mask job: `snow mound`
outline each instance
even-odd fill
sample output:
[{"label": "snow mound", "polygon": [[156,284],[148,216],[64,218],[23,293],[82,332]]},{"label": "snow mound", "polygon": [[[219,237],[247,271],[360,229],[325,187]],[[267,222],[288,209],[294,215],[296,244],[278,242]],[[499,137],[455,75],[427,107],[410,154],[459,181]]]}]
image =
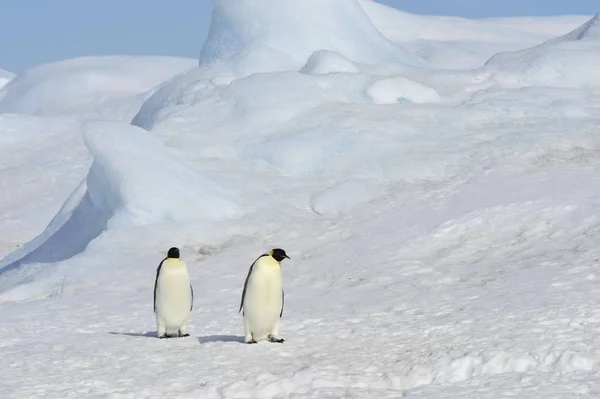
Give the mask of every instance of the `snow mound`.
[{"label": "snow mound", "polygon": [[368,95],[370,96],[375,104],[392,104],[404,101],[421,104],[439,102],[441,99],[440,95],[433,89],[422,84],[403,77],[395,77],[375,81],[367,90]]},{"label": "snow mound", "polygon": [[320,50],[313,53],[309,58],[307,62],[300,71],[302,73],[316,75],[321,75],[331,73],[347,72],[348,73],[357,73],[359,70],[354,63],[341,55],[334,52],[324,50]]},{"label": "snow mound", "polygon": [[105,56],[107,57],[82,57],[41,65],[28,70],[18,76],[0,90],[0,113],[16,113],[42,116],[57,115],[89,111],[115,100],[122,100],[145,92],[178,74],[195,67],[193,59],[170,57]]},{"label": "snow mound", "polygon": [[496,54],[487,61],[485,65],[487,70],[494,74],[494,79],[501,84],[516,86],[530,86],[579,87],[600,85],[600,12],[586,23],[571,32],[538,45],[524,50],[513,52]]},{"label": "snow mound", "polygon": [[208,37],[200,54],[200,67],[228,63],[233,73],[239,76],[246,76],[252,73],[282,70],[299,70],[316,50],[326,50],[336,52],[354,62],[369,64],[392,64],[421,67],[426,65],[423,61],[411,55],[384,37],[372,23],[359,4],[358,0],[290,0],[286,1],[272,0],[215,0],[211,24]]}]

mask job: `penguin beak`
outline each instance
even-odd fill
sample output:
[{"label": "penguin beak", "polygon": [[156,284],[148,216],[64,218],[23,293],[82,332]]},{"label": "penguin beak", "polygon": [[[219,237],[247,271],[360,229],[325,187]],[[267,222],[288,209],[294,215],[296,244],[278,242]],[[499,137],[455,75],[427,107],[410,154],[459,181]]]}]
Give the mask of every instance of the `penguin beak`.
[{"label": "penguin beak", "polygon": [[283,255],[285,256],[283,257],[291,260],[292,259],[287,256],[287,255]]}]

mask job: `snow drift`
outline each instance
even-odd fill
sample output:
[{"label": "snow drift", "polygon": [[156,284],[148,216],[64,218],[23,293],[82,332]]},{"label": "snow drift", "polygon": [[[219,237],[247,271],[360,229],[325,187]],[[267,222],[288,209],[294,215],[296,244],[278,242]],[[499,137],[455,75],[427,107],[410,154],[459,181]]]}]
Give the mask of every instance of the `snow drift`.
[{"label": "snow drift", "polygon": [[520,86],[543,86],[566,87],[600,86],[600,12],[587,22],[576,29],[562,36],[547,41],[534,47],[514,52],[496,54],[485,63],[486,70],[494,74],[494,79],[503,85]]},{"label": "snow drift", "polygon": [[233,74],[237,76],[246,76],[252,73],[282,70],[299,70],[314,51],[326,50],[338,53],[354,62],[368,64],[390,64],[412,66],[425,66],[424,62],[408,53],[382,36],[365,13],[357,0],[331,0],[324,2],[320,0],[265,0],[259,1],[215,0],[209,35],[200,54],[200,67],[226,63]]},{"label": "snow drift", "polygon": [[91,111],[112,101],[125,99],[145,92],[174,76],[194,67],[194,61],[190,59],[170,57],[116,56],[82,57],[41,65],[30,69],[17,76],[0,90],[0,113],[17,113],[42,116],[58,115],[79,112]]}]

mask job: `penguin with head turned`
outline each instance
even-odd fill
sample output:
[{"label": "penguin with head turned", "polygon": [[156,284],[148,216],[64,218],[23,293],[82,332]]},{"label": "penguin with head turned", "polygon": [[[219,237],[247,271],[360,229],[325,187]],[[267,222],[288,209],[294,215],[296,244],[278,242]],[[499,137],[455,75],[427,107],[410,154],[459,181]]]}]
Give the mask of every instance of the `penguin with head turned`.
[{"label": "penguin with head turned", "polygon": [[244,286],[241,301],[240,312],[243,308],[243,315],[245,335],[244,341],[249,344],[253,344],[265,340],[276,343],[281,343],[285,341],[279,337],[279,322],[283,313],[284,301],[284,292],[283,288],[281,263],[285,258],[290,259],[283,249],[276,248],[260,256],[250,267]]},{"label": "penguin with head turned", "polygon": [[166,258],[162,260],[157,269],[156,277],[154,287],[154,311],[156,318],[158,338],[164,338],[185,337],[189,336],[187,329],[187,323],[189,315],[193,307],[193,289],[190,283],[186,263],[180,259],[180,252],[178,248],[172,246],[169,250]]}]

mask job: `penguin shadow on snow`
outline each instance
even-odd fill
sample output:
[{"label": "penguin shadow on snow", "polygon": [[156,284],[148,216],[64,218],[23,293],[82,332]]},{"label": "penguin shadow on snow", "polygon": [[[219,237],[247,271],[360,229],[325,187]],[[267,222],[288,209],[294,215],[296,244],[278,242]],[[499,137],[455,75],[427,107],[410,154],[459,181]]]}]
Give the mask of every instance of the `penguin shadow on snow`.
[{"label": "penguin shadow on snow", "polygon": [[[226,335],[211,335],[209,336],[197,337],[198,342],[201,344],[215,342],[233,342],[244,343],[244,336]],[[125,332],[115,332],[113,331],[108,334],[115,335],[119,335],[135,337],[142,337],[158,339],[156,331],[149,331],[145,333]],[[171,339],[183,338],[187,338],[185,337],[174,337]]]},{"label": "penguin shadow on snow", "polygon": [[226,335],[209,335],[211,336],[198,337],[198,342],[201,344],[215,342],[233,342],[244,343],[244,337],[242,336]]},{"label": "penguin shadow on snow", "polygon": [[155,331],[148,331],[150,332],[142,333],[121,332],[109,332],[109,334],[114,335],[120,335],[136,337],[143,337],[159,339],[157,337],[157,332]]}]

